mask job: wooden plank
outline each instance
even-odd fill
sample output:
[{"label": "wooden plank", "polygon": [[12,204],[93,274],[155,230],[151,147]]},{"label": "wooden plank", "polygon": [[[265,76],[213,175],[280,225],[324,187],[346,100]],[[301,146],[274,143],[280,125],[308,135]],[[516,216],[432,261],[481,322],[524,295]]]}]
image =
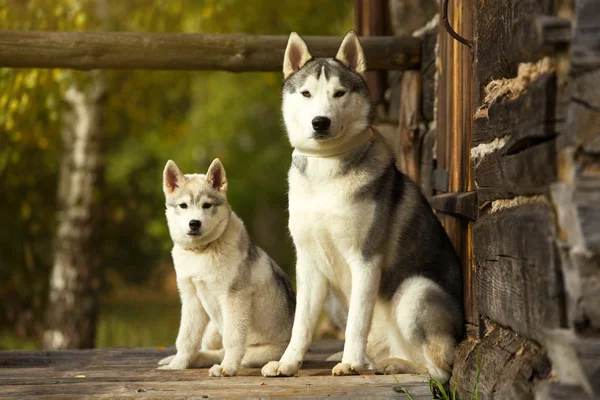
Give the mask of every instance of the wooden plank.
[{"label": "wooden plank", "polygon": [[239,376],[231,378],[209,378],[206,369],[195,369],[176,371],[156,370],[157,363],[161,358],[173,353],[175,349],[134,349],[112,348],[92,350],[57,351],[0,351],[0,398],[36,398],[53,399],[76,398],[241,398],[344,398],[353,399],[376,398],[398,398],[402,392],[399,385],[407,389],[415,399],[423,400],[432,398],[427,383],[424,379],[408,375],[398,375],[399,384],[393,377],[367,374],[361,376],[331,377],[331,369],[336,363],[323,361],[330,355],[343,349],[343,341],[314,341],[298,377],[268,379],[261,376],[258,368],[251,369],[243,368]]},{"label": "wooden plank", "polygon": [[600,68],[600,25],[598,22],[600,19],[600,3],[596,0],[579,0],[575,2],[575,15],[576,21],[573,40],[571,45],[572,59],[572,66],[575,73],[579,73],[583,71],[591,70]]},{"label": "wooden plank", "polygon": [[457,387],[461,399],[475,399],[474,392],[475,385],[478,380],[479,394],[476,398],[485,399],[496,399],[527,400],[533,397],[536,381],[546,378],[551,370],[550,364],[541,347],[534,342],[524,338],[507,329],[487,321],[486,326],[487,330],[485,335],[480,341],[473,339],[468,339],[462,342],[457,348],[451,383],[452,387]]},{"label": "wooden plank", "polygon": [[435,28],[425,32],[422,37],[421,54],[421,66],[420,71],[422,83],[422,92],[421,99],[422,107],[421,109],[424,120],[431,123],[435,118],[434,112],[435,96],[435,81],[437,72],[436,63],[436,49],[438,37],[438,31],[437,26]]},{"label": "wooden plank", "polygon": [[566,119],[565,115],[557,115],[556,104],[557,85],[555,73],[546,73],[536,80],[528,84],[519,96],[512,98],[504,98],[490,105],[484,115],[474,119],[473,126],[472,143],[473,147],[481,144],[490,142],[498,138],[508,138],[508,145],[511,152],[542,139],[555,137],[557,134],[553,126],[559,120]]},{"label": "wooden plank", "polygon": [[[600,233],[598,229],[600,225],[600,171],[598,167],[600,160],[593,162],[594,158],[590,159],[591,165],[587,165],[585,156],[580,154],[577,159],[566,158],[566,149],[561,154],[561,158],[565,158],[560,164],[567,164],[572,169],[576,168],[578,172],[566,176],[572,181],[564,181],[552,185],[552,197],[553,205],[556,211],[561,240],[560,247],[561,262],[566,291],[568,324],[578,332],[600,332]],[[586,169],[592,170],[586,173]]]},{"label": "wooden plank", "polygon": [[[385,36],[391,34],[391,30],[389,18],[389,12],[387,9],[387,1],[381,0],[355,0],[354,5],[355,29],[358,35],[365,37],[378,36]],[[368,85],[371,99],[374,103],[378,104],[383,100],[383,96],[386,88],[386,73],[383,71],[369,71],[364,75]]]},{"label": "wooden plank", "polygon": [[[577,208],[580,227],[583,240],[586,248],[589,251],[600,255],[600,161],[600,157],[591,157],[589,165],[583,162],[579,165],[583,171],[582,176],[579,177],[574,194],[574,202]],[[589,172],[586,174],[585,167],[589,168]],[[600,264],[596,264],[598,268],[600,274]]]},{"label": "wooden plank", "polygon": [[[471,190],[472,184],[469,156],[473,107],[473,74],[471,49],[453,39],[440,24],[439,28],[439,60],[437,66],[439,75],[437,91],[438,96],[436,122],[437,134],[436,157],[438,170],[448,171],[448,192],[465,192]],[[437,213],[461,260],[463,277],[465,318],[469,323],[478,324],[479,320],[475,305],[473,270],[471,260],[471,241],[468,222],[451,215]],[[448,20],[456,32],[467,38],[473,38],[473,21],[472,14],[475,2],[471,0],[449,2]]]},{"label": "wooden plank", "polygon": [[537,61],[545,55],[550,54],[554,51],[553,47],[540,44],[535,22],[536,18],[545,15],[552,16],[556,13],[554,0],[511,0],[497,1],[476,1],[475,14],[476,25],[475,30],[476,43],[475,50],[476,103],[481,104],[483,89],[491,80],[516,76],[519,63]]},{"label": "wooden plank", "polygon": [[473,233],[474,262],[477,269],[477,280],[478,308],[480,313],[498,323],[511,328],[516,332],[528,338],[539,339],[543,328],[557,328],[564,324],[564,311],[563,286],[560,277],[554,240],[555,235],[552,209],[547,204],[537,203],[511,208],[481,217],[475,223]]},{"label": "wooden plank", "polygon": [[397,139],[399,142],[399,146],[397,146],[398,156],[400,163],[400,170],[418,184],[420,183],[420,167],[421,147],[422,141],[420,135],[419,125],[421,102],[421,78],[418,71],[408,71],[403,74],[401,85],[400,94],[402,100],[400,106]]},{"label": "wooden plank", "polygon": [[422,145],[420,173],[421,174],[420,183],[421,190],[429,202],[433,194],[433,185],[432,181],[434,162],[434,152],[436,131],[434,126],[430,126],[430,128],[423,137]]},{"label": "wooden plank", "polygon": [[538,16],[535,21],[539,42],[544,45],[563,46],[568,44],[571,42],[572,34],[572,23],[570,19],[553,16]]},{"label": "wooden plank", "polygon": [[[535,400],[591,400],[592,398],[585,393],[579,386],[567,385],[556,382],[541,382],[536,389],[535,396]],[[600,396],[596,396],[592,399],[600,399]]]},{"label": "wooden plank", "polygon": [[435,210],[454,215],[471,220],[476,220],[478,211],[477,202],[477,191],[469,191],[471,192],[447,193],[433,196],[430,201],[431,205]]},{"label": "wooden plank", "polygon": [[574,141],[576,145],[581,146],[584,151],[597,154],[600,154],[600,69],[590,72],[582,73],[573,81],[572,88],[568,130],[571,135],[575,136]]},{"label": "wooden plank", "polygon": [[[83,70],[98,69],[151,69],[174,70],[223,70],[235,72],[254,71],[280,71],[288,36],[273,36],[238,34],[137,33],[125,32],[74,32],[0,31],[0,67],[25,68],[67,68]],[[386,37],[361,37],[368,68],[372,70],[419,69],[420,40],[412,37],[386,36]],[[306,36],[306,41],[314,57],[331,57],[336,53],[342,38],[338,37]]]},{"label": "wooden plank", "polygon": [[546,332],[546,337],[543,343],[548,350],[548,354],[553,363],[555,372],[558,378],[561,383],[580,387],[588,395],[600,395],[600,337],[580,336],[570,330],[562,329],[555,329]]},{"label": "wooden plank", "polygon": [[552,139],[518,151],[514,153],[510,153],[510,148],[506,145],[499,150],[493,152],[474,162],[474,175],[480,202],[498,199],[504,199],[520,195],[546,194],[549,190],[549,185],[557,180],[556,157],[556,140]]}]

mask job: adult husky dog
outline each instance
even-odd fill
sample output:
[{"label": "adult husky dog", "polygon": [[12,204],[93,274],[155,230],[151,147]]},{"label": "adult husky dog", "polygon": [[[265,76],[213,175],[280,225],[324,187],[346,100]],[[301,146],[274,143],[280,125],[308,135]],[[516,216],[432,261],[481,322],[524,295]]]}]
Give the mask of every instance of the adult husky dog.
[{"label": "adult husky dog", "polygon": [[449,380],[456,341],[463,334],[462,283],[460,266],[451,242],[417,186],[396,168],[394,156],[380,135],[371,127],[372,113],[368,90],[363,77],[366,67],[362,49],[355,32],[349,32],[344,39],[335,58],[312,58],[307,45],[296,33],[291,33],[284,58],[282,97],[283,116],[291,144],[295,148],[289,173],[289,226],[297,252],[297,305],[291,341],[281,359],[265,365],[262,370],[263,376],[296,375],[307,349],[329,285],[348,312],[342,361],[332,369],[333,375],[360,374],[368,363],[379,373],[427,373],[443,382]]},{"label": "adult husky dog", "polygon": [[[173,161],[168,162],[164,171],[163,189],[166,197],[166,214],[170,233],[174,243],[172,253],[182,305],[180,330],[176,342],[177,354],[159,361],[163,369],[184,369],[190,367],[213,367],[208,371],[211,376],[236,376],[240,364],[251,367],[261,367],[270,360],[281,356],[290,339],[295,303],[295,296],[287,276],[264,251],[252,242],[242,222],[232,211],[226,199],[227,183],[225,171],[220,161],[215,158],[205,175],[196,174],[184,175]],[[224,350],[219,348],[221,336]]]}]

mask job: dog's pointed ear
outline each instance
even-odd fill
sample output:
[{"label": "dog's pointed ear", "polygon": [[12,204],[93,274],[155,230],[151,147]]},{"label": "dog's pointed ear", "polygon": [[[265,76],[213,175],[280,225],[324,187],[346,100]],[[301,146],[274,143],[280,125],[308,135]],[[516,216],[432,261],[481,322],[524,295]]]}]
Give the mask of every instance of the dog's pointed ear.
[{"label": "dog's pointed ear", "polygon": [[366,63],[362,47],[356,34],[352,29],[345,36],[335,57],[338,60],[351,70],[363,76],[366,70]]},{"label": "dog's pointed ear", "polygon": [[184,180],[184,175],[174,161],[169,160],[166,165],[163,174],[163,190],[167,195],[172,193]]},{"label": "dog's pointed ear", "polygon": [[306,64],[312,57],[306,44],[302,38],[294,31],[290,35],[284,57],[283,68],[284,79],[288,77],[295,72],[296,72]]},{"label": "dog's pointed ear", "polygon": [[211,164],[206,175],[207,182],[215,189],[221,192],[227,192],[227,181],[226,177],[225,170],[220,160],[217,157]]}]

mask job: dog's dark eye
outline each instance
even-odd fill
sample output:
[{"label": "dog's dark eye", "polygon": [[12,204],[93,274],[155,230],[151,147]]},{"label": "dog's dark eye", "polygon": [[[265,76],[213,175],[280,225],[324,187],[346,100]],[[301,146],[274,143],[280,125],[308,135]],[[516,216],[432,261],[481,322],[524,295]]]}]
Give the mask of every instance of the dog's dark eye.
[{"label": "dog's dark eye", "polygon": [[188,207],[189,206],[185,203],[181,203],[180,205],[179,203],[179,207],[183,209],[187,209]]},{"label": "dog's dark eye", "polygon": [[311,97],[311,95],[309,91],[305,90],[306,91],[302,91],[301,93],[304,97],[309,98]]},{"label": "dog's dark eye", "polygon": [[339,90],[340,91],[336,91],[333,96],[335,98],[339,98],[345,95],[346,93],[345,91]]},{"label": "dog's dark eye", "polygon": [[212,207],[212,204],[208,203],[204,203],[202,206],[203,209],[208,209]]}]

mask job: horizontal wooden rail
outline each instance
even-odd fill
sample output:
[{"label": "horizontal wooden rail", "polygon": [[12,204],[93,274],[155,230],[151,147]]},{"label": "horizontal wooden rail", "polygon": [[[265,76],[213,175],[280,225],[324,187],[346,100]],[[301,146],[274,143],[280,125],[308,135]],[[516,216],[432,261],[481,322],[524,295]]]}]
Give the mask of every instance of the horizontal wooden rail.
[{"label": "horizontal wooden rail", "polygon": [[[240,34],[139,33],[119,32],[60,32],[38,31],[0,31],[0,67],[25,68],[65,68],[82,70],[101,69],[149,69],[172,70],[223,70],[236,72],[255,71],[280,71],[288,36],[271,36]],[[420,40],[412,37],[383,36],[361,38],[368,68],[372,70],[404,70],[418,68],[420,56]],[[334,57],[342,37],[309,36],[305,39],[315,57]]]}]

